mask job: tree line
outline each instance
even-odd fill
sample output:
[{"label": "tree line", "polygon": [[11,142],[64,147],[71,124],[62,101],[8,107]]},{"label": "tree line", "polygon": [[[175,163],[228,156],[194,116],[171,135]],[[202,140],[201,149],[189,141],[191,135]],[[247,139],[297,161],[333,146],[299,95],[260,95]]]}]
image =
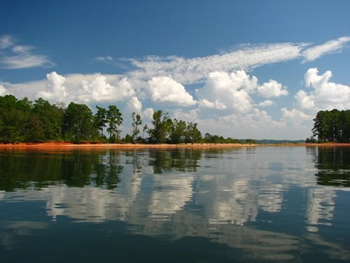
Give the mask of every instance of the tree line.
[{"label": "tree line", "polygon": [[350,110],[344,110],[340,111],[336,109],[329,111],[319,111],[314,119],[314,125],[312,131],[312,137],[307,139],[306,142],[350,142]]},{"label": "tree line", "polygon": [[12,95],[0,96],[0,143],[35,142],[60,141],[79,143],[103,143],[107,142],[114,143],[172,143],[176,144],[183,143],[240,143],[240,141],[206,133],[203,138],[196,123],[171,118],[168,114],[160,110],[154,112],[150,128],[147,124],[142,126],[143,121],[140,115],[134,112],[131,117],[132,121],[132,130],[131,134],[127,134],[122,139],[120,135],[121,133],[120,126],[123,122],[122,114],[116,105],[111,105],[106,108],[96,106],[95,114],[86,104],[79,104],[72,102],[66,107],[62,104],[51,104],[47,101],[41,98],[31,101],[26,98],[22,99],[18,99]]}]

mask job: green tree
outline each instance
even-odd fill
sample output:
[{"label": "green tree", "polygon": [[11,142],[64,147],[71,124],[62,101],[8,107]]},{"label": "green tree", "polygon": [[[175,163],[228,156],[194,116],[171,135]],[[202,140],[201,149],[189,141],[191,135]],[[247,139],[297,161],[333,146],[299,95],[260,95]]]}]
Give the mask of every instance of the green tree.
[{"label": "green tree", "polygon": [[105,134],[103,134],[103,130],[106,126],[107,122],[107,110],[104,108],[97,106],[96,105],[97,110],[96,114],[94,116],[94,123],[95,127],[99,130],[102,136]]},{"label": "green tree", "polygon": [[96,129],[93,122],[94,118],[91,109],[86,105],[82,104],[78,104],[71,102],[65,112],[64,117],[63,128],[66,139],[79,143],[83,141],[87,141],[91,140],[96,133]]},{"label": "green tree", "polygon": [[340,137],[342,142],[350,142],[350,110],[346,110],[341,112],[339,118],[340,119],[339,121],[341,128],[341,133]]},{"label": "green tree", "polygon": [[134,142],[133,138],[130,134],[126,134],[123,141],[125,142],[123,143],[133,143]]},{"label": "green tree", "polygon": [[169,117],[167,113],[165,114],[160,110],[157,111],[153,113],[153,119],[152,123],[154,127],[153,129],[149,129],[148,132],[150,136],[150,141],[153,143],[163,143],[165,142],[170,131],[172,125],[172,121],[170,117]]},{"label": "green tree", "polygon": [[41,98],[40,98],[34,102],[32,113],[33,113],[30,120],[32,129],[31,140],[37,140],[41,141],[54,140],[60,140],[62,136],[62,124],[64,112],[64,108],[60,108],[55,105],[52,105],[47,101]]},{"label": "green tree", "polygon": [[137,136],[140,132],[139,126],[142,124],[142,120],[140,115],[135,113],[134,111],[132,114],[132,127],[133,131],[132,136],[132,140],[134,143],[137,139]]},{"label": "green tree", "polygon": [[211,135],[210,133],[206,133],[204,139],[205,142],[208,143],[220,143],[220,137],[217,135]]},{"label": "green tree", "polygon": [[314,125],[312,131],[314,137],[317,137],[319,142],[346,142],[350,141],[350,110],[344,111],[340,111],[336,109],[331,110],[333,111],[319,111],[316,116],[314,120]]},{"label": "green tree", "polygon": [[148,132],[148,126],[146,123],[143,128],[143,132],[142,137],[144,141],[145,137],[144,139],[144,134],[147,130]]},{"label": "green tree", "polygon": [[319,142],[325,141],[326,137],[326,131],[325,124],[323,120],[323,111],[319,111],[316,116],[313,120],[314,120],[314,125],[312,131],[312,137],[317,137]]},{"label": "green tree", "polygon": [[174,119],[173,123],[170,130],[170,141],[175,144],[182,143],[185,141],[186,137],[186,127],[187,129],[186,122],[182,120],[180,120]]},{"label": "green tree", "polygon": [[194,123],[190,122],[187,124],[186,133],[186,142],[193,143],[191,144],[198,142],[202,139],[201,133],[198,129],[197,127],[197,123]]},{"label": "green tree", "polygon": [[110,138],[111,141],[114,142],[119,139],[119,136],[120,130],[118,130],[118,126],[119,126],[122,124],[123,120],[122,115],[118,108],[116,106],[112,105],[111,104],[108,108],[106,116],[107,121],[108,125],[107,132],[109,132]]},{"label": "green tree", "polygon": [[19,100],[12,95],[6,95],[0,98],[0,141],[7,143],[12,143],[24,141],[27,139],[27,129],[28,131],[30,113],[32,108],[32,103],[26,98]]},{"label": "green tree", "polygon": [[27,141],[36,142],[42,142],[46,140],[45,133],[45,129],[40,118],[36,115],[31,115],[29,118],[28,123],[28,127],[27,131],[26,138]]}]

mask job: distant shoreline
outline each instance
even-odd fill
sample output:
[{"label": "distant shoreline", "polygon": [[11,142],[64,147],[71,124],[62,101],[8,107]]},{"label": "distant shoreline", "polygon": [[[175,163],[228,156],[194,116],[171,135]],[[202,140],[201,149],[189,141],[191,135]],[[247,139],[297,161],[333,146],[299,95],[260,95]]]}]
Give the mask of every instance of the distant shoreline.
[{"label": "distant shoreline", "polygon": [[88,143],[78,144],[63,142],[46,142],[44,143],[29,143],[7,144],[0,144],[0,149],[77,149],[81,148],[88,149],[166,149],[189,148],[197,149],[224,148],[236,148],[259,147],[286,147],[305,146],[332,147],[350,147],[350,143],[291,143],[269,144],[215,144],[211,143],[177,144],[127,144],[93,143]]}]

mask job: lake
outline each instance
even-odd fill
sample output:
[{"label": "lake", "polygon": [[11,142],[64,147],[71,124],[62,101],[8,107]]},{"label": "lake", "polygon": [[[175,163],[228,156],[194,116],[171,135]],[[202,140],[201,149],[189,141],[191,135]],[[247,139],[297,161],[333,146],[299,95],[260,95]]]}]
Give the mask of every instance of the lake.
[{"label": "lake", "polygon": [[77,150],[34,151],[0,150],[0,262],[273,262],[350,262],[350,147],[248,147],[227,149],[115,150]]}]

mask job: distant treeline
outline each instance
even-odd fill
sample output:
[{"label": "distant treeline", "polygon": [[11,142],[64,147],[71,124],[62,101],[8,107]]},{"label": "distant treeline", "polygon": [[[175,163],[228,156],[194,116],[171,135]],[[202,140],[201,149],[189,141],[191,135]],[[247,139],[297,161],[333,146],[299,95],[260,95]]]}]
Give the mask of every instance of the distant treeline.
[{"label": "distant treeline", "polygon": [[319,111],[314,121],[314,125],[312,130],[313,136],[305,141],[308,142],[350,142],[350,110],[339,111],[335,109],[330,111]]},{"label": "distant treeline", "polygon": [[[97,106],[95,115],[90,108],[84,104],[79,104],[72,102],[67,107],[59,104],[51,104],[47,101],[41,98],[38,99],[33,102],[26,98],[19,100],[15,97],[11,95],[0,96],[0,143],[62,141],[78,143],[96,143],[100,142],[121,143],[172,143],[176,144],[181,143],[242,143],[241,141],[207,133],[203,138],[196,123],[188,122],[170,118],[168,114],[160,110],[154,112],[152,122],[153,128],[142,124],[142,120],[140,114],[132,113],[132,134],[126,134],[124,138],[120,137],[121,130],[119,128],[123,121],[122,114],[116,105],[111,105],[106,108]],[[245,143],[255,143],[255,141],[250,139],[242,141]]]}]

